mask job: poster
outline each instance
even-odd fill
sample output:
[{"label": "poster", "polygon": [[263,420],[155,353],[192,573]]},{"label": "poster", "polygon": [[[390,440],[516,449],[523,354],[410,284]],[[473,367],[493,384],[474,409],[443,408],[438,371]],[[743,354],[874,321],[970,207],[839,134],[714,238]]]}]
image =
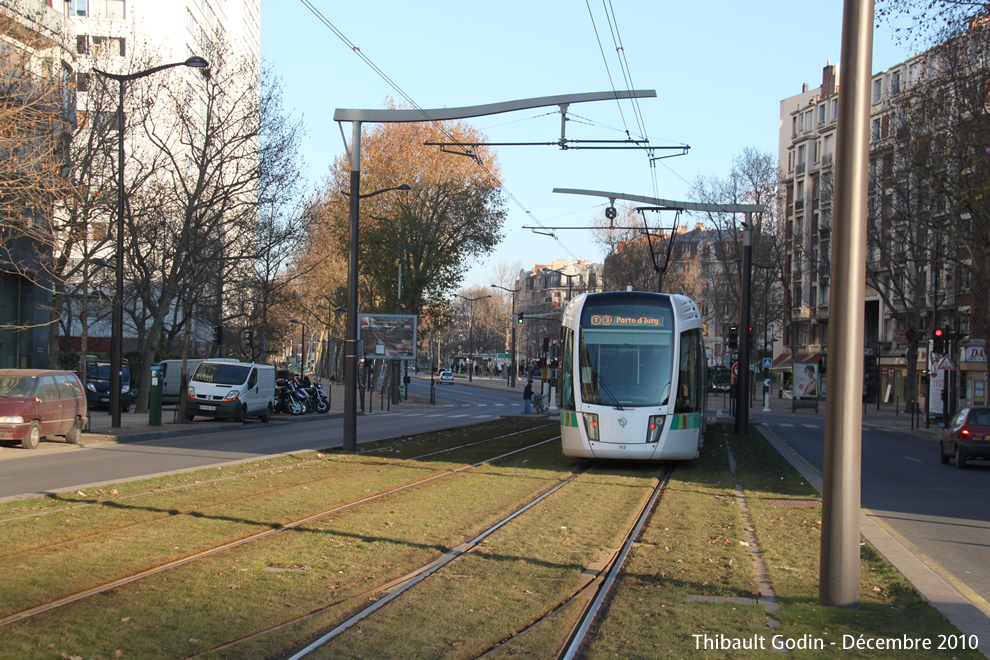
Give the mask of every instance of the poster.
[{"label": "poster", "polygon": [[794,363],[793,370],[793,381],[794,385],[793,394],[794,398],[799,399],[816,399],[820,397],[819,388],[818,362],[813,363]]}]

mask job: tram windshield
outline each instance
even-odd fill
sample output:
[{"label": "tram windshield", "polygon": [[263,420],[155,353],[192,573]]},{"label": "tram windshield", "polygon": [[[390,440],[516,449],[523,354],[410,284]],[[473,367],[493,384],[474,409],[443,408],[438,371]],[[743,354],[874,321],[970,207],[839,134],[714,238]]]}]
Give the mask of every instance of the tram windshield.
[{"label": "tram windshield", "polygon": [[582,312],[579,351],[578,375],[582,400],[586,403],[615,406],[620,408],[665,405],[670,395],[674,354],[674,322],[672,309],[667,299],[650,296],[631,300],[627,295],[620,300],[604,300],[586,305]]}]

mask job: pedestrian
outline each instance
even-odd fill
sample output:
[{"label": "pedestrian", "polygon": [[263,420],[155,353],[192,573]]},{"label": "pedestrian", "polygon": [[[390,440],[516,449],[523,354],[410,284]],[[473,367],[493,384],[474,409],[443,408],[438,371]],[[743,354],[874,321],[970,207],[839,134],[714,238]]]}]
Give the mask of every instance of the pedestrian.
[{"label": "pedestrian", "polygon": [[524,410],[524,414],[531,414],[531,403],[533,392],[532,384],[532,380],[529,380],[526,385],[523,392],[524,403],[525,407]]}]

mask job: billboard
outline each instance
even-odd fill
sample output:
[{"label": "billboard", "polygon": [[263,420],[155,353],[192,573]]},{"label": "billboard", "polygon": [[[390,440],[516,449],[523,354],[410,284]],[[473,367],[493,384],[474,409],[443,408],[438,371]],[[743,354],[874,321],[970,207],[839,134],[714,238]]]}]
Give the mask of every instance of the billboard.
[{"label": "billboard", "polygon": [[359,314],[358,338],[362,357],[366,359],[383,359],[410,360],[416,358],[417,331],[417,315],[381,314]]}]

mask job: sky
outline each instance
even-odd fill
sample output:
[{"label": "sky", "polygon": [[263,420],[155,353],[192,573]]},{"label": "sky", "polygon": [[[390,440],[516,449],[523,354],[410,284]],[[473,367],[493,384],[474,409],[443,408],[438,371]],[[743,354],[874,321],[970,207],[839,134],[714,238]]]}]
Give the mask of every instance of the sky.
[{"label": "sky", "polygon": [[[684,2],[679,0],[502,0],[498,3],[433,0],[411,3],[388,0],[372,3],[319,0],[262,0],[261,53],[283,81],[285,108],[304,119],[308,131],[302,148],[306,175],[314,190],[324,180],[334,160],[345,152],[340,126],[350,140],[351,124],[332,121],[335,109],[381,109],[388,97],[411,100],[424,109],[462,107],[548,96],[633,89],[656,91],[656,97],[632,102],[601,101],[571,105],[566,137],[590,140],[617,140],[645,134],[653,146],[690,146],[688,154],[656,161],[652,169],[646,152],[638,150],[562,150],[555,146],[496,147],[508,200],[503,241],[493,253],[472,263],[463,284],[488,287],[499,264],[526,268],[560,259],[603,260],[604,254],[586,229],[557,229],[552,237],[526,227],[586,227],[603,214],[607,199],[551,192],[556,188],[597,190],[673,200],[689,200],[689,188],[700,177],[728,177],[734,159],[748,147],[777,156],[780,100],[799,94],[803,83],[820,87],[823,66],[840,62],[842,2],[798,3],[786,0]],[[557,106],[466,120],[494,142],[554,142],[560,137],[561,123]],[[913,54],[896,42],[885,24],[874,29],[873,72],[883,71]]]}]

